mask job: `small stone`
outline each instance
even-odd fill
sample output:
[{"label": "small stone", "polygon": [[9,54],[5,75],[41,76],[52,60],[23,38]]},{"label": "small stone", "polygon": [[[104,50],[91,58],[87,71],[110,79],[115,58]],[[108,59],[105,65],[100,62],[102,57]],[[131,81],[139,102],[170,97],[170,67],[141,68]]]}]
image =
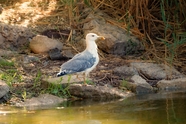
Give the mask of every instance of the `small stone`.
[{"label": "small stone", "polygon": [[67,60],[70,59],[66,56],[63,56],[63,55],[59,49],[57,48],[53,49],[52,48],[49,52],[49,56],[51,60]]},{"label": "small stone", "polygon": [[[9,91],[9,86],[4,81],[0,80],[0,99],[3,98],[6,94],[8,94]],[[0,100],[1,101],[1,100]]]},{"label": "small stone", "polygon": [[29,63],[36,62],[40,60],[38,57],[29,55],[28,56],[24,56],[23,58],[23,62],[24,64]]},{"label": "small stone", "polygon": [[57,48],[60,50],[62,50],[62,47],[63,45],[60,41],[46,37],[47,36],[38,35],[36,36],[30,41],[30,45],[29,45],[31,50],[35,53],[43,53],[47,52],[52,49]]}]

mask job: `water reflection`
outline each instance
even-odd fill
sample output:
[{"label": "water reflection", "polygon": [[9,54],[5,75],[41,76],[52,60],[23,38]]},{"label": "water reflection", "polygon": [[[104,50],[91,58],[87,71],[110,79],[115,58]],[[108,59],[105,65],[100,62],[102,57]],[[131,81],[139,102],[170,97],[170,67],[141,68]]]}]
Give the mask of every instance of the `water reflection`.
[{"label": "water reflection", "polygon": [[147,95],[137,96],[133,97],[123,100],[98,102],[93,100],[85,101],[68,102],[62,105],[39,109],[34,110],[30,110],[23,108],[19,108],[7,106],[0,106],[0,124],[27,124],[25,123],[34,124],[186,124],[186,95],[185,91],[180,93],[163,93]]}]

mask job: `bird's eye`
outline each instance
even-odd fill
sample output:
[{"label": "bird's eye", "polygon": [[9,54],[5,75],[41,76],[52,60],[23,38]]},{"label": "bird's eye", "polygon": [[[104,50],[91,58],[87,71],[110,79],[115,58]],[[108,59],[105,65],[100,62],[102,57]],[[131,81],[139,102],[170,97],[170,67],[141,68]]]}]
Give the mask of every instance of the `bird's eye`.
[{"label": "bird's eye", "polygon": [[92,35],[93,38],[95,35]]}]

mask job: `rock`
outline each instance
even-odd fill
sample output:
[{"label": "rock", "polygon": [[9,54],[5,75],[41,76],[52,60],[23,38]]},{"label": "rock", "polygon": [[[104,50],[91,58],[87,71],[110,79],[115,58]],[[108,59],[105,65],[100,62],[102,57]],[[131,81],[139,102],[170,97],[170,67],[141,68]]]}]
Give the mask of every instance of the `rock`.
[{"label": "rock", "polygon": [[66,99],[58,97],[53,95],[47,94],[41,94],[37,97],[34,97],[30,99],[26,99],[24,102],[20,103],[16,103],[16,106],[20,106],[20,107],[22,106],[31,107],[38,106],[36,107],[43,106],[50,106],[57,105],[65,101],[66,101]]},{"label": "rock", "polygon": [[133,95],[133,93],[129,92],[125,92],[120,90],[116,88],[113,88],[105,86],[98,86],[88,85],[76,84],[72,84],[68,86],[69,90],[68,88],[70,94],[74,96],[87,99],[88,98],[101,100],[99,99],[111,99],[122,98],[126,98]]},{"label": "rock", "polygon": [[49,52],[49,56],[51,60],[66,60],[71,59],[66,56],[64,56],[58,48],[53,48],[55,49],[51,49]]},{"label": "rock", "polygon": [[133,77],[132,75],[131,81],[132,79],[133,83],[139,85],[144,84],[148,84],[150,86],[146,81],[146,80],[142,78],[142,77],[138,75],[134,75]]},{"label": "rock", "polygon": [[155,80],[169,79],[173,79],[185,77],[185,75],[184,75],[179,72],[174,68],[172,66],[172,68],[166,65],[162,64],[149,63],[135,62],[136,63],[131,63],[131,66],[135,68],[138,72],[138,73],[143,75],[144,76],[148,79]]},{"label": "rock", "polygon": [[60,50],[62,50],[62,47],[63,45],[60,41],[46,37],[47,36],[38,35],[34,37],[30,42],[30,49],[35,53],[42,53],[47,52],[52,49],[57,48]]},{"label": "rock", "polygon": [[26,55],[28,56],[24,56],[23,59],[23,63],[25,64],[34,62],[38,62],[40,59],[38,57],[30,55]]},{"label": "rock", "polygon": [[157,83],[157,88],[158,86],[159,90],[171,91],[172,90],[183,90],[184,89],[185,91],[186,87],[186,78],[177,78],[179,79],[167,80],[162,80]]},{"label": "rock", "polygon": [[6,96],[9,92],[9,87],[4,81],[0,80],[0,103],[8,98],[4,99],[5,96],[6,98]]},{"label": "rock", "polygon": [[[102,17],[106,15],[100,12],[95,14],[90,13],[87,17],[86,19],[89,20],[91,20],[84,24],[84,29],[86,29],[85,34],[86,34],[89,32],[94,32],[105,37],[106,39],[103,41],[101,41],[97,42],[98,45],[100,49],[108,53],[109,53],[121,56],[129,55],[138,53],[143,50],[144,50],[144,47],[138,39],[125,30],[121,28],[114,25],[109,24],[111,23],[106,23],[106,20]],[[89,29],[91,30],[86,30]]]},{"label": "rock", "polygon": [[153,89],[151,85],[150,84],[146,82],[146,80],[142,78],[142,77],[138,75],[134,75],[131,79],[133,83],[133,87],[134,85],[133,90],[133,91],[137,93],[135,94],[153,93]]},{"label": "rock", "polygon": [[135,67],[129,66],[120,66],[122,67],[118,67],[113,70],[114,74],[116,74],[120,76],[126,80],[125,85],[124,83],[124,87],[125,87],[130,90],[136,93],[137,94],[142,94],[153,93],[153,89],[151,85],[148,83],[147,82],[147,81],[140,76],[139,75],[137,69],[133,68]]},{"label": "rock", "polygon": [[137,75],[138,74],[137,70],[133,67],[129,66],[120,66],[122,67],[117,67],[113,69],[113,73],[122,77],[126,79],[128,79],[132,77],[133,75]]}]

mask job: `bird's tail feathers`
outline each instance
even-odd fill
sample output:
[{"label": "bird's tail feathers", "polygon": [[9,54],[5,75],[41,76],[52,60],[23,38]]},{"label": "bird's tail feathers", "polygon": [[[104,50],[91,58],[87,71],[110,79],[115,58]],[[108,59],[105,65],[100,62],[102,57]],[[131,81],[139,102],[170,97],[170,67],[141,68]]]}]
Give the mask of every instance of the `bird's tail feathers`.
[{"label": "bird's tail feathers", "polygon": [[57,77],[59,77],[67,74],[65,73],[67,72],[62,71],[62,72],[57,73]]}]

